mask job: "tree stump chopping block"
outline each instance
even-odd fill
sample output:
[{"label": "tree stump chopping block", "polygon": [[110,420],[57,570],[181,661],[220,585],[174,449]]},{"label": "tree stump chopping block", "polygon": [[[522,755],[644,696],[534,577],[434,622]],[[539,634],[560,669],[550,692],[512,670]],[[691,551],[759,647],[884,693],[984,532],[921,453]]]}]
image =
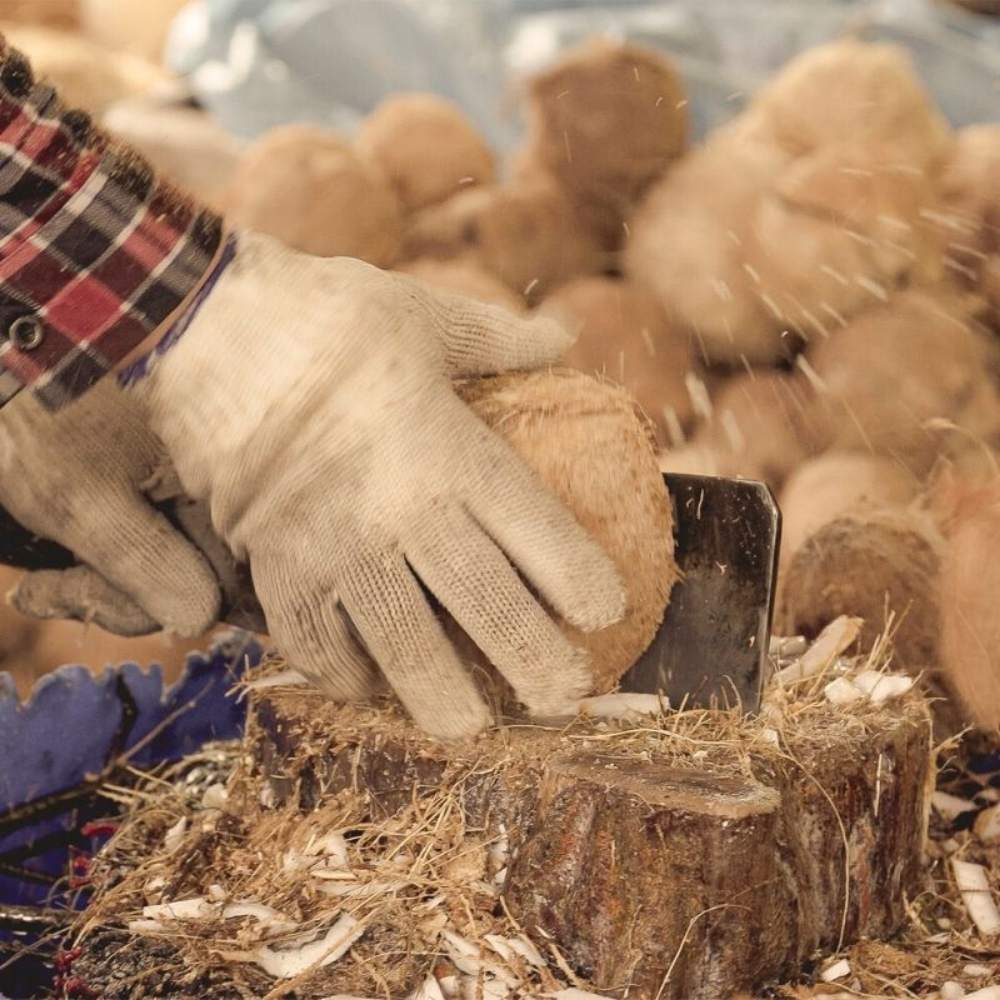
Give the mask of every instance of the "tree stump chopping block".
[{"label": "tree stump chopping block", "polygon": [[393,711],[323,704],[305,689],[268,689],[255,699],[248,743],[265,796],[281,807],[293,803],[306,812],[348,788],[367,794],[373,819],[386,818],[414,798],[450,787],[461,803],[467,830],[491,841],[503,837],[509,852],[502,904],[553,964],[565,963],[579,979],[601,992],[628,990],[636,1000],[711,1000],[799,974],[804,961],[862,937],[885,937],[903,924],[906,898],[919,892],[931,770],[929,718],[925,703],[914,693],[890,705],[855,707],[813,702],[806,711],[790,712],[779,734],[758,722],[739,722],[730,713],[684,712],[622,730],[582,721],[563,731],[529,727],[499,728],[466,745],[441,745],[425,737]]}]

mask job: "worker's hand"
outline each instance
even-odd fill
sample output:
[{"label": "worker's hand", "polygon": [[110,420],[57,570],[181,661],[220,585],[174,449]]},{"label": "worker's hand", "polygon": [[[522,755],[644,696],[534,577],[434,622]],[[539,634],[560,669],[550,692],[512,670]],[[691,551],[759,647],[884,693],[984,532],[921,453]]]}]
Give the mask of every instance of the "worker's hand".
[{"label": "worker's hand", "polygon": [[595,630],[616,621],[624,611],[624,592],[611,561],[505,443],[487,429],[453,392],[449,378],[538,366],[557,360],[571,338],[551,321],[518,319],[499,308],[433,292],[411,280],[346,258],[320,259],[292,253],[266,237],[242,234],[235,259],[204,299],[186,331],[142,373],[125,376],[148,401],[151,424],[165,442],[188,494],[209,500],[215,525],[239,558],[248,558],[271,635],[288,660],[337,699],[362,699],[378,689],[380,671],[421,727],[444,738],[473,734],[489,721],[488,709],[434,614],[435,601],[447,609],[533,712],[558,714],[589,690],[590,672],[584,654],[568,642],[547,612],[546,605],[582,629]]},{"label": "worker's hand", "polygon": [[164,450],[147,426],[138,400],[120,390],[113,379],[106,379],[75,403],[52,415],[27,391],[0,411],[0,503],[29,530],[62,543],[86,564],[65,572],[45,571],[27,574],[11,599],[17,608],[41,618],[83,617],[122,635],[139,635],[162,628],[190,638],[204,633],[216,620],[220,598],[216,576],[198,550],[150,505],[142,490],[166,460]]}]

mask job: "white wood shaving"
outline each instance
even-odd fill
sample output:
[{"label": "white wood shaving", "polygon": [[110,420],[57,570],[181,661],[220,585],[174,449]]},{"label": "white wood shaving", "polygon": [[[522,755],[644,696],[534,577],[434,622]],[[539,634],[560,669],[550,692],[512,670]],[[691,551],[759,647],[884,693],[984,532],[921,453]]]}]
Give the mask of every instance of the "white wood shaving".
[{"label": "white wood shaving", "polygon": [[970,963],[963,967],[963,974],[972,978],[980,978],[991,975],[991,969],[986,966],[976,963]]},{"label": "white wood shaving", "polygon": [[941,1000],[963,1000],[966,994],[963,986],[955,981],[946,981],[941,986],[938,992]]},{"label": "white wood shaving", "polygon": [[994,805],[984,810],[977,816],[974,826],[974,832],[978,839],[984,843],[991,844],[1000,841],[1000,805]]},{"label": "white wood shaving", "polygon": [[821,973],[821,979],[825,982],[832,982],[845,977],[851,973],[851,967],[849,961],[845,959],[841,959],[831,965]]},{"label": "white wood shaving", "polygon": [[244,687],[252,691],[258,691],[280,686],[304,686],[310,682],[298,671],[292,669],[288,669],[262,678],[246,682]]},{"label": "white wood shaving", "polygon": [[953,820],[963,813],[977,809],[975,803],[969,800],[941,791],[935,791],[932,795],[931,800],[932,806],[936,812],[946,819]]},{"label": "white wood shaving", "polygon": [[205,791],[202,797],[201,804],[202,808],[209,809],[223,810],[228,800],[228,794],[225,786],[219,782],[208,787]]},{"label": "white wood shaving", "polygon": [[142,912],[144,918],[155,921],[170,920],[194,920],[211,919],[218,916],[220,906],[203,897],[195,897],[166,903],[144,906]]},{"label": "white wood shaving", "polygon": [[446,1000],[440,985],[435,977],[430,976],[411,994],[408,1000]]},{"label": "white wood shaving", "polygon": [[846,677],[838,677],[824,686],[824,695],[827,701],[834,705],[840,706],[850,704],[865,699],[866,694]]},{"label": "white wood shaving", "polygon": [[609,719],[624,719],[636,715],[650,715],[657,716],[669,709],[669,701],[657,694],[628,693],[606,694],[582,699],[579,704],[579,714],[585,717]]},{"label": "white wood shaving", "polygon": [[965,1000],[1000,1000],[1000,985],[992,985],[966,995]]},{"label": "white wood shaving", "polygon": [[850,647],[856,640],[861,631],[863,619],[841,615],[824,629],[805,653],[795,663],[774,674],[774,682],[783,685],[815,676],[834,663],[838,656]]},{"label": "white wood shaving", "polygon": [[359,938],[365,933],[366,926],[348,914],[343,914],[337,922],[319,939],[300,946],[279,950],[268,947],[260,947],[246,954],[243,960],[253,962],[275,979],[282,980],[296,977],[313,968],[322,968],[333,964],[345,955]]},{"label": "white wood shaving", "polygon": [[852,680],[854,684],[868,695],[869,701],[874,705],[881,705],[890,700],[900,697],[910,691],[914,684],[914,679],[906,675],[873,671],[864,671]]},{"label": "white wood shaving", "polygon": [[164,850],[168,853],[173,853],[182,843],[188,828],[188,821],[186,817],[182,817],[173,825],[168,830],[164,836],[163,844]]},{"label": "white wood shaving", "polygon": [[980,865],[952,858],[951,864],[955,879],[968,913],[982,936],[992,936],[1000,933],[1000,913],[994,900],[985,868]]}]

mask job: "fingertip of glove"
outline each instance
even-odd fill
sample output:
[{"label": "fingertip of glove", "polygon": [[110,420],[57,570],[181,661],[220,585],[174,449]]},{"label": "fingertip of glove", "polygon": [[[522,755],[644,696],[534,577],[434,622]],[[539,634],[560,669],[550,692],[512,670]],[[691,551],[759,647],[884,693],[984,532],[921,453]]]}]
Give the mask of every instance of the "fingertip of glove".
[{"label": "fingertip of glove", "polygon": [[593,679],[589,656],[585,651],[573,646],[570,659],[560,664],[548,673],[545,684],[532,692],[519,691],[518,695],[532,717],[564,718],[573,716],[577,713],[580,701],[592,691]]},{"label": "fingertip of glove", "polygon": [[618,623],[624,618],[627,608],[627,594],[623,581],[611,560],[604,557],[606,565],[600,570],[581,578],[577,591],[576,599],[563,615],[568,622],[585,633],[594,632]]},{"label": "fingertip of glove", "polygon": [[485,730],[494,721],[485,703],[478,698],[475,704],[455,705],[445,705],[439,704],[427,711],[411,712],[415,722],[428,734],[440,740],[451,742],[471,738]]}]

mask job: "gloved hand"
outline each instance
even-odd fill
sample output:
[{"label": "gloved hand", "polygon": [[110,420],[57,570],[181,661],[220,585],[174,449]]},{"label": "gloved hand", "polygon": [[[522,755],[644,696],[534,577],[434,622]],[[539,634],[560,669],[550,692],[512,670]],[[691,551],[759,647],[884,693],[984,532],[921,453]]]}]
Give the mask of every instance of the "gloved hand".
[{"label": "gloved hand", "polygon": [[431,291],[411,280],[347,258],[319,259],[293,253],[265,236],[240,234],[235,258],[193,312],[180,337],[168,337],[155,356],[123,377],[147,403],[151,426],[165,443],[188,495],[209,501],[214,525],[241,560],[248,560],[272,637],[289,662],[338,700],[362,699],[379,688],[379,670],[420,726],[447,739],[472,734],[489,722],[487,708],[435,617],[432,601],[444,605],[534,713],[560,713],[588,691],[591,678],[585,656],[565,639],[541,601],[581,629],[596,630],[617,620],[624,611],[624,592],[611,561],[507,445],[484,426],[453,392],[449,377],[539,366],[557,360],[571,338],[550,320],[516,318],[501,309]]},{"label": "gloved hand", "polygon": [[199,636],[215,623],[220,597],[216,576],[197,548],[152,507],[142,490],[166,461],[164,450],[146,424],[139,400],[123,392],[112,379],[106,379],[75,403],[52,415],[27,391],[0,411],[0,502],[29,530],[59,542],[88,564],[63,573],[48,571],[27,574],[12,598],[16,608],[37,617],[79,617],[92,608],[95,623],[123,635],[140,635],[162,628],[185,637]]}]

